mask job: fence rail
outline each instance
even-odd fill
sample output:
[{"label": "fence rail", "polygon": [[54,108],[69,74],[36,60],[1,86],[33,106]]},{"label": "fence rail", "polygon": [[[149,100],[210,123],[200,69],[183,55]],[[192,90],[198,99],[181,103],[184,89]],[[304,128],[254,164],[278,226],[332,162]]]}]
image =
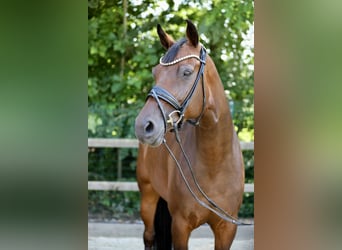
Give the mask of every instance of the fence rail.
[{"label": "fence rail", "polygon": [[[111,139],[105,138],[88,138],[88,148],[117,148],[118,150],[121,148],[138,148],[139,143],[137,139],[127,139],[115,138]],[[88,181],[88,190],[97,190],[108,191],[112,190],[123,191],[138,191],[138,186],[136,182],[109,181]],[[240,142],[241,150],[254,150],[254,142]],[[250,183],[245,184],[244,192],[254,192],[254,184]],[[121,177],[122,167],[120,159],[119,158],[118,169],[118,179],[122,178]]]},{"label": "fence rail", "polygon": [[[97,148],[138,148],[139,143],[137,139],[133,139],[109,138],[88,138],[88,147]],[[254,142],[241,142],[240,140],[240,145],[242,150],[254,150]]]},{"label": "fence rail", "polygon": [[[88,181],[88,190],[107,191],[115,191],[113,190],[120,191],[139,191],[138,187],[137,182],[129,182],[111,181]],[[254,192],[254,184],[246,183],[244,188],[244,192]]]}]

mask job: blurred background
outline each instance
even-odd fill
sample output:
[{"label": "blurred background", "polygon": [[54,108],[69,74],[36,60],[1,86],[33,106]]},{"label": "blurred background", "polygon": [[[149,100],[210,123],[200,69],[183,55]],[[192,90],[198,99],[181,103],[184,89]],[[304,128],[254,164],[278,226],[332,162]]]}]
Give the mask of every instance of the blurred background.
[{"label": "blurred background", "polygon": [[[145,1],[137,0],[109,1],[89,0],[88,5],[88,138],[135,138],[134,131],[134,124],[135,118],[144,104],[148,92],[154,84],[151,71],[165,51],[160,44],[156,29],[158,23],[176,40],[184,37],[186,25],[185,19],[191,19],[197,27],[200,35],[200,41],[207,49],[215,64],[222,80],[229,105],[233,114],[233,121],[240,140],[246,142],[254,142],[254,3],[250,0],[236,1],[232,0],[214,1]],[[88,148],[88,181],[135,181],[135,172],[137,152],[137,148]],[[134,220],[139,218],[139,193],[134,191],[98,191],[90,190],[88,194],[88,218],[95,220]],[[246,183],[254,183],[254,150],[245,150],[244,155],[246,174]],[[250,218],[254,216],[254,193],[245,193],[244,202],[241,208],[239,216]]]},{"label": "blurred background", "polygon": [[[87,249],[87,222],[89,211],[102,206],[115,216],[114,209],[122,202],[130,201],[137,193],[111,193],[112,197],[124,196],[114,203],[108,192],[98,192],[98,199],[92,199],[87,187],[87,180],[117,180],[115,150],[87,149],[86,137],[133,138],[132,134],[121,130],[132,130],[132,122],[125,123],[126,113],[115,110],[131,105],[127,112],[136,113],[143,103],[146,92],[152,85],[151,68],[164,52],[158,42],[155,29],[158,22],[177,39],[184,35],[186,17],[192,20],[199,28],[202,43],[209,49],[218,69],[234,111],[234,122],[238,129],[240,140],[254,140],[253,127],[257,132],[255,183],[255,220],[257,225],[255,233],[255,249],[341,249],[341,216],[342,150],[341,46],[342,42],[341,19],[342,4],[338,1],[256,1],[254,15],[252,2],[240,1],[198,2],[167,2],[167,9],[164,1],[150,2],[127,1],[126,22],[124,27],[124,2],[84,1],[5,1],[1,7],[0,24],[2,35],[0,42],[0,99],[1,127],[0,131],[1,217],[1,249]],[[243,47],[253,27],[253,14],[255,17],[255,100],[253,96],[253,74],[241,58],[244,50],[251,66],[254,60]],[[122,178],[134,181],[134,149],[123,149],[121,153],[124,160]],[[253,173],[254,157],[245,157],[247,174]],[[125,81],[108,80],[120,76],[121,60],[125,66],[122,75]],[[107,124],[116,120],[128,125],[113,126]],[[93,154],[108,156],[94,162]],[[149,49],[153,53],[144,53],[145,61],[138,57]],[[104,105],[102,113],[91,111]],[[251,113],[255,102],[255,124]],[[120,37],[109,42],[106,37]],[[132,99],[126,99],[129,88]],[[124,49],[116,46],[125,42]],[[101,81],[92,82],[100,77]]]}]

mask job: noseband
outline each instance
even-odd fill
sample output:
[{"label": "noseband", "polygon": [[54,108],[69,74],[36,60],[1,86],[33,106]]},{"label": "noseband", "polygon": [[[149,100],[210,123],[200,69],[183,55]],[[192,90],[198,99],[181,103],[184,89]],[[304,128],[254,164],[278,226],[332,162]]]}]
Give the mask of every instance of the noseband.
[{"label": "noseband", "polygon": [[[204,67],[206,62],[206,50],[202,45],[200,52],[200,58],[196,55],[188,55],[168,63],[163,63],[162,60],[163,58],[160,59],[160,64],[163,66],[168,66],[176,64],[181,61],[192,58],[194,58],[200,61],[200,67],[194,83],[191,88],[181,105],[176,98],[164,88],[158,86],[154,86],[149,93],[147,97],[152,97],[155,99],[162,114],[164,122],[165,134],[167,130],[167,125],[169,122],[173,128],[175,124],[179,127],[181,126],[184,116],[184,114],[188,106],[197,86],[200,79],[202,76],[202,80],[203,100],[202,111],[198,118],[194,120],[189,120],[187,121],[193,125],[198,125],[200,120],[203,115],[205,103],[204,78],[203,80]],[[166,116],[166,114],[161,102],[160,103],[160,99],[172,106],[175,110],[170,113]],[[178,119],[174,119],[174,114],[178,114]]]}]

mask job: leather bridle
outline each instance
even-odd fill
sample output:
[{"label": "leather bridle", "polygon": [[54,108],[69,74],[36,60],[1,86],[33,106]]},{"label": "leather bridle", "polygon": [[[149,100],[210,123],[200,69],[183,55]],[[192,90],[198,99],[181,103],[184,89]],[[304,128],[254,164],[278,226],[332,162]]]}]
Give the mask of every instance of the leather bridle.
[{"label": "leather bridle", "polygon": [[[194,120],[186,120],[190,123],[194,125],[198,125],[200,120],[203,116],[205,103],[205,94],[203,74],[206,61],[206,50],[202,45],[200,52],[200,58],[196,55],[188,55],[184,57],[180,58],[168,63],[163,63],[162,60],[163,58],[160,59],[160,64],[164,66],[168,66],[173,65],[181,61],[191,58],[195,58],[200,61],[200,67],[193,85],[181,105],[176,98],[170,93],[165,89],[159,86],[154,86],[149,93],[147,97],[153,97],[156,101],[161,112],[164,121],[164,125],[165,133],[167,132],[167,124],[169,124],[173,127],[175,122],[179,128],[183,122],[184,114],[189,104],[199,82],[202,77],[202,85],[203,97],[202,110],[200,115]],[[167,115],[160,100],[162,100],[172,106],[175,110],[171,112]],[[174,119],[174,114],[178,114],[178,119]]]}]

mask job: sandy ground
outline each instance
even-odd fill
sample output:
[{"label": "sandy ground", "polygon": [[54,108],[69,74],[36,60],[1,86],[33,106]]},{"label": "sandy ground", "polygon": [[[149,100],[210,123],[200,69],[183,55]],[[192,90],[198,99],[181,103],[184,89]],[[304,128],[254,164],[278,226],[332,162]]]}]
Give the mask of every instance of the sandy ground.
[{"label": "sandy ground", "polygon": [[[114,223],[110,223],[88,222],[88,250],[107,250],[120,249],[131,250],[144,249],[142,237],[143,227],[142,223],[126,224]],[[205,250],[214,249],[214,238],[209,226],[203,225],[192,232],[189,242],[189,250]],[[254,226],[239,226],[235,239],[231,248],[231,250],[250,250],[254,249]]]}]

